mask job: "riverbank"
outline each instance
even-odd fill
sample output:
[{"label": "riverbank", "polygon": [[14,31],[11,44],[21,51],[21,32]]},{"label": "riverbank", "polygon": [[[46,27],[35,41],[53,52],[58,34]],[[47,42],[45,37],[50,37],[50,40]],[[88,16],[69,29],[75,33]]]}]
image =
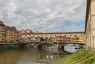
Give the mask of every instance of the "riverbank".
[{"label": "riverbank", "polygon": [[71,55],[66,58],[61,59],[57,59],[51,62],[50,64],[95,64],[95,52],[90,49],[88,50],[83,49],[81,50],[80,50],[74,54]]}]

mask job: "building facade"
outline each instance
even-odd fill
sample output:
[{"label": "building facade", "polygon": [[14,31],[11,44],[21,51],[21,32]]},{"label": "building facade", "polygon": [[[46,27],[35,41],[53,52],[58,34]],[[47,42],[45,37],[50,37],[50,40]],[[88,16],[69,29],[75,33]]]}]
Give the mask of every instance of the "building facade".
[{"label": "building facade", "polygon": [[20,39],[21,37],[24,41],[31,42],[36,42],[37,41],[38,42],[45,41],[53,43],[67,43],[65,42],[70,43],[85,43],[86,39],[85,34],[84,32],[64,32],[62,33],[25,33],[20,35]]},{"label": "building facade", "polygon": [[95,48],[95,0],[88,0],[87,9],[87,16],[86,14],[87,18],[86,22],[87,22],[86,28],[87,42],[87,48],[91,47],[89,48]]},{"label": "building facade", "polygon": [[1,20],[0,22],[0,43],[5,43],[6,34],[5,25]]},{"label": "building facade", "polygon": [[6,26],[6,43],[16,43],[18,41],[19,33],[15,27],[13,26]]}]

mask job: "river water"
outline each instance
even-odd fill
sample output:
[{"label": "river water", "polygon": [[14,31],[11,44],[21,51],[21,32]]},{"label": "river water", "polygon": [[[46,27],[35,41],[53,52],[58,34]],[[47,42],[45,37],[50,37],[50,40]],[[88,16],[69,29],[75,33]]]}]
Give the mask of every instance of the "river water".
[{"label": "river water", "polygon": [[[46,57],[47,55],[50,55],[53,56],[54,58],[57,58],[61,56],[53,53],[47,52],[46,51],[38,50],[38,49],[33,49],[33,48],[25,48],[25,49],[4,49],[2,50],[0,49],[0,64],[46,64],[48,62],[46,61],[47,60]],[[68,49],[68,47],[67,47],[67,50],[72,49],[72,52],[73,50],[75,51],[73,48],[70,48]],[[65,47],[66,48],[66,47]]]}]

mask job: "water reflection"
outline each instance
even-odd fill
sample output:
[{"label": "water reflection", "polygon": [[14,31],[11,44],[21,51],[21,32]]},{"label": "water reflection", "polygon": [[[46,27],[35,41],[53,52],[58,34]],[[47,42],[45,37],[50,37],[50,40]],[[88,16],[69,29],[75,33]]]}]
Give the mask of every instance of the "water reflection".
[{"label": "water reflection", "polygon": [[0,64],[30,64],[31,63],[32,64],[37,61],[44,58],[44,54],[40,51],[40,52],[36,49],[33,49],[29,50],[16,50],[4,51],[0,52]]},{"label": "water reflection", "polygon": [[[26,49],[22,50],[5,50],[0,52],[0,64],[39,64],[36,62],[41,62],[43,60],[45,60],[45,58],[48,53],[44,51],[40,51],[36,49]],[[42,64],[44,63],[40,63]]]},{"label": "water reflection", "polygon": [[[45,64],[46,60],[46,56],[48,55],[51,56],[52,60],[54,58],[58,58],[59,57],[60,59],[61,55],[56,55],[50,52],[42,51],[37,50],[39,49],[19,49],[21,50],[17,49],[12,49],[14,50],[0,50],[0,64],[41,64]],[[68,45],[66,46],[70,46],[66,48],[66,47],[64,48],[68,50],[66,51],[74,50],[76,49],[71,48],[69,48],[73,46],[70,45]],[[63,58],[63,57],[62,56],[62,58]],[[39,62],[40,62],[41,63],[39,63]]]}]

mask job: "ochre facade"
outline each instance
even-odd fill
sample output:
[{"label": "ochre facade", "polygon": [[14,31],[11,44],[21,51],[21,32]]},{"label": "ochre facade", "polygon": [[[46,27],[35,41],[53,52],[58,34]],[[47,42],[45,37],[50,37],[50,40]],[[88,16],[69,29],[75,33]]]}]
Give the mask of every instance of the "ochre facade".
[{"label": "ochre facade", "polygon": [[5,28],[5,24],[1,21],[0,22],[0,43],[5,43],[6,33],[4,32],[6,32]]},{"label": "ochre facade", "polygon": [[9,27],[11,26],[6,26],[6,43],[16,43],[18,40],[18,36],[19,34],[16,28],[13,26]]}]

